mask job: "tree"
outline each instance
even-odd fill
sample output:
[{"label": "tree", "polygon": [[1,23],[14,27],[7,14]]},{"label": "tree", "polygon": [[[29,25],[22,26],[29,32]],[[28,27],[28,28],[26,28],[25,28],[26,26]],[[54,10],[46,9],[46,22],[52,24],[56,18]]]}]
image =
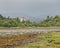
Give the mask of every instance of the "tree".
[{"label": "tree", "polygon": [[51,19],[49,18],[51,17],[47,16],[47,20]]},{"label": "tree", "polygon": [[3,17],[0,13],[0,17],[2,20]]}]

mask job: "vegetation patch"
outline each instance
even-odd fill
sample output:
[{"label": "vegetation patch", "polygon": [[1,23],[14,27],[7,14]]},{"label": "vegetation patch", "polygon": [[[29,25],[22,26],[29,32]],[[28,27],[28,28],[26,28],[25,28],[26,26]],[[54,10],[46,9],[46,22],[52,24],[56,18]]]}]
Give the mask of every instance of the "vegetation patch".
[{"label": "vegetation patch", "polygon": [[12,47],[19,46],[29,43],[36,42],[36,41],[38,37],[37,38],[38,34],[34,34],[33,32],[33,34],[29,33],[25,34],[20,35],[22,34],[18,35],[14,36],[16,35],[10,36],[4,36],[6,37],[0,36],[0,47],[3,48]]},{"label": "vegetation patch", "polygon": [[14,48],[60,48],[60,32],[49,32],[47,33],[40,33],[40,35],[38,37],[36,42],[29,43],[24,45],[25,46],[18,46]]},{"label": "vegetation patch", "polygon": [[57,27],[55,26],[59,27],[60,25],[60,16],[58,15],[54,16],[56,17],[50,16],[52,17],[48,16],[47,17],[45,20],[37,22],[32,22],[29,20],[28,20],[21,22],[19,17],[15,18],[5,17],[0,14],[0,27]]}]

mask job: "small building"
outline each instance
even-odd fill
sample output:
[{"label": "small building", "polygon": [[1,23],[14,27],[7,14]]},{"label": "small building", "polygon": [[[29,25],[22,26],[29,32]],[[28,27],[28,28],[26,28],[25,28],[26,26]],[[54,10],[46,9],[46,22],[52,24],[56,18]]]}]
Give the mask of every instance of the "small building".
[{"label": "small building", "polygon": [[20,20],[20,22],[23,22],[27,20],[23,17],[21,17]]}]

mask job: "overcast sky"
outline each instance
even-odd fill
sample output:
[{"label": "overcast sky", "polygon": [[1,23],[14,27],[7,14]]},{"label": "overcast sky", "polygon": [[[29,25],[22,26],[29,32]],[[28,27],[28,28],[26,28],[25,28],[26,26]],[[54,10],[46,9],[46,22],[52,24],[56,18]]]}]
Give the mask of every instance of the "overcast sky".
[{"label": "overcast sky", "polygon": [[7,16],[15,17],[20,16],[24,16],[33,17],[31,16],[36,17],[41,18],[39,17],[43,18],[48,15],[60,15],[60,0],[0,0],[0,14]]}]

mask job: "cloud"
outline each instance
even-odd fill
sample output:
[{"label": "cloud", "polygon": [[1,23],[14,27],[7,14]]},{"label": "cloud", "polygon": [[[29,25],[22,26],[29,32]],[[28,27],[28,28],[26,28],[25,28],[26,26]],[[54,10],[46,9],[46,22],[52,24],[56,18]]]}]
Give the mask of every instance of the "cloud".
[{"label": "cloud", "polygon": [[59,15],[60,13],[60,5],[59,7],[60,3],[60,0],[0,0],[0,13],[8,16],[8,15],[11,16],[21,16],[19,15],[25,16],[23,15],[27,16],[25,15],[30,16],[38,17],[36,16],[40,17],[50,15]]}]

